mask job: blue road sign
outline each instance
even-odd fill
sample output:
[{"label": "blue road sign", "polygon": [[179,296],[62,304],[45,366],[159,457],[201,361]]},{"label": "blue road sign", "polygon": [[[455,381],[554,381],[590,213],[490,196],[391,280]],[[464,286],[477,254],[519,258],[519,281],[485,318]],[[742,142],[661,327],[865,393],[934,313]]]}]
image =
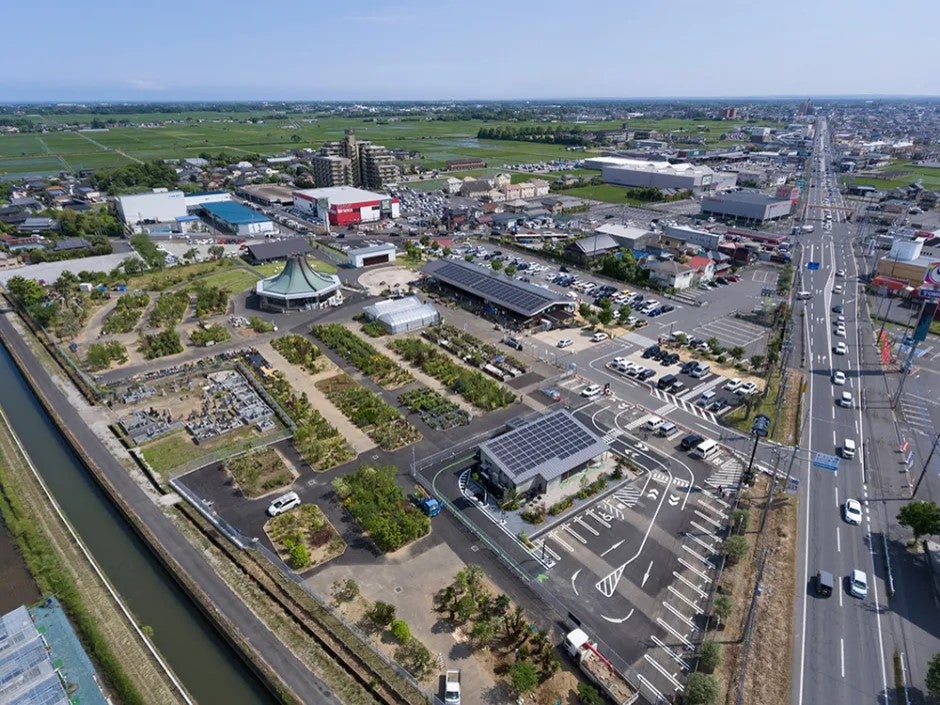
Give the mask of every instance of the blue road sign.
[{"label": "blue road sign", "polygon": [[840,458],[836,456],[819,453],[814,453],[813,465],[820,468],[833,471],[837,470],[839,466]]},{"label": "blue road sign", "polygon": [[807,269],[815,271],[820,269],[820,263],[818,262],[808,262],[807,265]]},{"label": "blue road sign", "polygon": [[800,482],[801,481],[797,478],[790,477],[787,483],[786,492],[792,494],[796,494],[798,491]]}]

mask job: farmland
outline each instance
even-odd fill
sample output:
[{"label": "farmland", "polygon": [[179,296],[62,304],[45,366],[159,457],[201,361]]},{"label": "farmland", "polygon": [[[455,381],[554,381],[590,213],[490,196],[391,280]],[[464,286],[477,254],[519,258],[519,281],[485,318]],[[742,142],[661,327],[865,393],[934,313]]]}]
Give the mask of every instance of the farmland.
[{"label": "farmland", "polygon": [[[579,156],[560,145],[496,140],[478,140],[475,135],[482,126],[500,124],[476,120],[432,121],[409,119],[381,124],[354,118],[320,118],[285,116],[253,123],[229,121],[230,117],[221,113],[181,113],[173,114],[94,116],[102,120],[113,118],[132,121],[175,120],[174,124],[157,127],[116,127],[107,130],[0,135],[0,175],[123,166],[133,161],[194,157],[205,152],[215,155],[223,152],[233,156],[258,153],[268,155],[299,147],[319,147],[324,141],[340,139],[345,129],[354,128],[361,139],[372,140],[393,149],[412,150],[420,153],[422,167],[441,168],[447,160],[471,157],[482,158],[495,168],[507,163],[538,161]],[[701,136],[716,145],[719,135],[731,125],[715,122],[703,123],[708,132],[698,131],[699,121],[671,119],[665,120],[639,119],[628,122],[632,129],[687,130],[690,136]],[[50,115],[43,118],[50,124],[89,121],[93,116],[71,115]],[[582,123],[581,129],[620,129],[622,121]],[[239,120],[255,117],[252,113],[237,113]]]}]

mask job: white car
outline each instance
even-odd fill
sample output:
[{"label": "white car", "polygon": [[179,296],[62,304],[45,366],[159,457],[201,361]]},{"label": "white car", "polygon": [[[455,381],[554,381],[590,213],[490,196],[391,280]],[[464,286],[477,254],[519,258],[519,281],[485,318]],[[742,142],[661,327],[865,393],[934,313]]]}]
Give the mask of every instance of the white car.
[{"label": "white car", "polygon": [[846,390],[842,392],[841,396],[838,401],[839,406],[846,408],[853,408],[854,402],[852,392]]},{"label": "white car", "polygon": [[835,354],[842,355],[847,354],[848,349],[845,342],[839,341],[834,348]]},{"label": "white car", "polygon": [[838,325],[833,334],[839,337],[846,337],[846,330],[844,326],[842,325]]},{"label": "white car", "polygon": [[742,380],[738,378],[733,378],[726,383],[723,388],[724,390],[732,392],[736,392],[743,384]]},{"label": "white car", "polygon": [[844,372],[840,370],[836,370],[832,376],[832,383],[835,385],[844,385],[846,382],[846,376]]},{"label": "white car", "polygon": [[836,277],[843,278],[845,277],[845,270],[839,269],[841,270],[837,270],[836,275]]},{"label": "white car", "polygon": [[844,505],[844,518],[847,523],[859,525],[862,520],[862,508],[860,502],[855,499],[848,499]]},{"label": "white car", "polygon": [[844,326],[846,320],[844,315],[838,315],[836,318],[836,324],[840,326]]},{"label": "white car", "polygon": [[591,342],[600,342],[608,339],[608,334],[601,332],[595,332],[591,338]]},{"label": "white car", "polygon": [[737,389],[735,393],[742,396],[751,394],[756,392],[758,389],[755,383],[749,381],[743,384]]},{"label": "white car", "polygon": [[867,596],[867,575],[863,570],[854,569],[849,577],[850,591],[852,596],[863,599]]},{"label": "white car", "polygon": [[562,338],[557,343],[557,348],[565,348],[573,345],[573,340],[566,338]]},{"label": "white car", "polygon": [[280,515],[301,504],[301,500],[296,492],[290,491],[278,497],[271,502],[267,510],[267,514],[272,517]]},{"label": "white car", "polygon": [[581,391],[581,396],[590,398],[598,395],[602,392],[602,388],[598,384],[594,384],[587,387]]},{"label": "white car", "polygon": [[843,286],[840,284],[838,284],[833,287],[833,293],[838,294],[842,294],[843,292]]},{"label": "white car", "polygon": [[616,357],[615,356],[611,362],[612,366],[618,367],[627,363],[627,358],[620,356]]}]

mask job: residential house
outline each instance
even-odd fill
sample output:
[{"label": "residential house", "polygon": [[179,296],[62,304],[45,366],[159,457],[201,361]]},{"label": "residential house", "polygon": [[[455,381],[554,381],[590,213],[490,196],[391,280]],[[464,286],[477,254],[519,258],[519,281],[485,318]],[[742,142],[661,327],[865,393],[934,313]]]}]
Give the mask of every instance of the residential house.
[{"label": "residential house", "polygon": [[565,254],[568,259],[583,265],[599,257],[618,251],[622,247],[614,238],[605,234],[599,234],[578,239],[568,244],[565,249]]},{"label": "residential house", "polygon": [[711,281],[715,275],[715,262],[710,258],[703,256],[693,256],[685,264],[695,270],[694,279],[695,283],[702,283]]},{"label": "residential house", "polygon": [[40,233],[38,232],[57,230],[59,229],[59,221],[46,217],[29,217],[18,226],[18,231],[23,232]]},{"label": "residential house", "polygon": [[651,281],[664,287],[679,290],[691,288],[694,280],[695,270],[688,266],[672,260],[654,262],[646,267],[649,272]]}]

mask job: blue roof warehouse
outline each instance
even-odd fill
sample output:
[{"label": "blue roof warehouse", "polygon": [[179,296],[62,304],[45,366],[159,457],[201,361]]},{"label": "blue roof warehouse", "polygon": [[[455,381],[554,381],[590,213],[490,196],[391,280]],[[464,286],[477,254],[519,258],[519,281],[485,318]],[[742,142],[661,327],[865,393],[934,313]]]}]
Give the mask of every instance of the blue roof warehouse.
[{"label": "blue roof warehouse", "polygon": [[236,202],[203,203],[200,208],[204,216],[216,228],[242,236],[256,236],[275,232],[275,226],[271,220],[251,209]]}]

